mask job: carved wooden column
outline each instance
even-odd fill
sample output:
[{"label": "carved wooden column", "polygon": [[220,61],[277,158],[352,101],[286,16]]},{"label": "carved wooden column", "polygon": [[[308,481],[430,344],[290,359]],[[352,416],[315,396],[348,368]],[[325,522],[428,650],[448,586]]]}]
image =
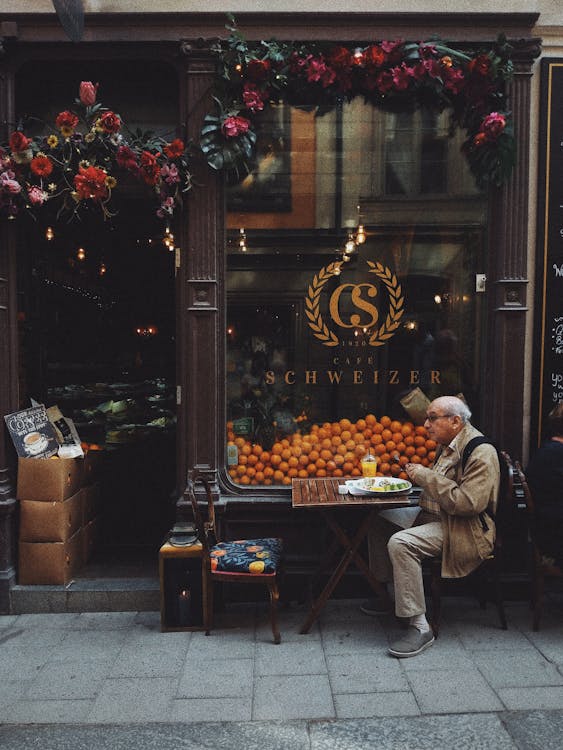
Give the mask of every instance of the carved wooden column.
[{"label": "carved wooden column", "polygon": [[[181,253],[180,267],[177,272],[177,334],[178,338],[177,359],[178,384],[181,388],[181,403],[178,407],[178,486],[184,488],[187,471],[195,467],[205,473],[217,492],[217,473],[221,465],[220,454],[223,444],[221,431],[225,422],[224,406],[225,360],[225,332],[224,250],[225,242],[224,200],[221,176],[210,169],[202,155],[196,154],[193,166],[195,188],[187,195],[182,228],[179,233]],[[208,51],[195,49],[185,42],[181,48],[187,60],[180,81],[181,93],[182,121],[186,123],[186,137],[198,143],[203,118],[212,108],[211,90],[215,79],[215,59]]]},{"label": "carved wooden column", "polygon": [[522,457],[524,411],[523,403],[525,368],[525,335],[528,310],[526,296],[528,280],[527,245],[528,241],[530,100],[531,68],[534,58],[540,54],[540,41],[527,39],[514,43],[513,57],[515,69],[509,92],[509,100],[514,119],[517,146],[516,165],[510,180],[500,189],[491,191],[491,203],[487,279],[488,301],[488,339],[487,366],[483,390],[485,395],[485,430],[516,458]]},{"label": "carved wooden column", "polygon": [[[0,222],[0,416],[2,423],[0,427],[0,614],[10,613],[10,589],[15,581],[16,572],[15,553],[15,516],[16,504],[14,486],[14,452],[4,424],[3,416],[18,409],[18,365],[16,258],[16,224],[3,218]],[[4,141],[14,122],[14,77],[0,58],[0,140]],[[0,55],[4,47],[0,42]]]}]

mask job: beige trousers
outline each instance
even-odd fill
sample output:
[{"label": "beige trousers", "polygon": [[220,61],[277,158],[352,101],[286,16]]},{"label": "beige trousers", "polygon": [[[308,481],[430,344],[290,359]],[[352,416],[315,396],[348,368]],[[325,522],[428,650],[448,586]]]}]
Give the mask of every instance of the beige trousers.
[{"label": "beige trousers", "polygon": [[412,528],[404,529],[377,515],[368,532],[369,565],[377,580],[383,583],[393,582],[395,594],[395,612],[398,617],[408,618],[426,612],[422,570],[422,560],[440,555],[443,546],[442,522],[434,515],[421,510]]}]

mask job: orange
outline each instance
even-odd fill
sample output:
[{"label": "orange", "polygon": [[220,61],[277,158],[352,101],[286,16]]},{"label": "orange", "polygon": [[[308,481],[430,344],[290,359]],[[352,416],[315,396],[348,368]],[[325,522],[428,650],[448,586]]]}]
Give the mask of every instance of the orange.
[{"label": "orange", "polygon": [[417,464],[421,464],[422,462],[422,461],[421,457],[416,454],[414,454],[411,458],[411,462]]},{"label": "orange", "polygon": [[253,466],[258,463],[258,457],[256,454],[252,453],[247,457],[247,463],[251,466]]},{"label": "orange", "polygon": [[342,470],[344,474],[345,475],[349,475],[352,471],[354,467],[353,463],[350,461],[346,461],[342,466]]},{"label": "orange", "polygon": [[264,480],[265,477],[264,476],[263,472],[259,471],[261,472],[256,471],[255,478],[258,484],[261,484]]},{"label": "orange", "polygon": [[379,456],[380,456],[386,452],[386,449],[384,444],[382,443],[378,443],[380,444],[375,445],[373,449],[375,454]]},{"label": "orange", "polygon": [[386,462],[379,464],[379,469],[383,475],[388,475],[390,470],[390,464]]},{"label": "orange", "polygon": [[308,472],[305,470],[307,469],[299,469],[298,472],[298,477],[301,478],[307,478],[308,476]]},{"label": "orange", "polygon": [[426,436],[427,435],[426,430],[424,426],[416,426],[414,431],[416,435]]},{"label": "orange", "polygon": [[262,454],[263,450],[262,446],[259,444],[254,444],[252,448],[252,453],[257,456],[259,456]]},{"label": "orange", "polygon": [[390,440],[385,443],[386,452],[391,453],[397,448],[396,443],[392,440]]},{"label": "orange", "polygon": [[272,454],[281,455],[283,448],[283,446],[278,442],[277,442],[273,444],[271,451]]},{"label": "orange", "polygon": [[414,446],[407,446],[404,452],[404,455],[408,457],[413,457],[411,456],[415,455],[416,449],[415,450]]},{"label": "orange", "polygon": [[399,476],[400,479],[407,480],[409,479],[408,475],[405,471],[401,471],[398,476]]},{"label": "orange", "polygon": [[402,441],[403,437],[402,432],[398,431],[394,431],[392,435],[392,440],[397,444]]},{"label": "orange", "polygon": [[244,455],[247,456],[251,454],[252,450],[251,444],[245,443],[242,447],[240,452]]},{"label": "orange", "polygon": [[326,468],[329,473],[333,473],[336,469],[337,468],[336,463],[334,460],[328,460],[326,464]]},{"label": "orange", "polygon": [[356,477],[361,476],[361,470],[358,468],[356,467],[352,470],[351,475],[351,476]]},{"label": "orange", "polygon": [[285,462],[286,461],[292,456],[292,452],[290,448],[284,448],[281,453],[282,458]]},{"label": "orange", "polygon": [[242,465],[239,465],[237,468],[237,474],[239,477],[245,475],[246,473],[246,466]]},{"label": "orange", "polygon": [[313,475],[316,474],[316,467],[314,463],[310,463],[307,467],[307,472],[309,475]]},{"label": "orange", "polygon": [[397,420],[392,420],[389,426],[389,427],[392,431],[393,432],[397,432],[401,430],[402,428],[402,423]]},{"label": "orange", "polygon": [[436,449],[437,445],[435,441],[431,439],[427,439],[425,445],[428,451],[432,451]]},{"label": "orange", "polygon": [[239,465],[246,465],[248,462],[248,457],[245,455],[240,455],[238,461]]},{"label": "orange", "polygon": [[250,479],[248,476],[244,475],[240,477],[238,481],[240,484],[244,484],[246,485],[250,484]]},{"label": "orange", "polygon": [[244,447],[245,442],[244,438],[240,437],[236,437],[234,441],[235,445],[240,448],[242,448],[243,445]]},{"label": "orange", "polygon": [[356,429],[363,432],[366,428],[367,424],[365,419],[358,419],[356,423]]},{"label": "orange", "polygon": [[351,422],[348,418],[344,418],[339,420],[340,427],[344,430],[349,430],[351,426]]},{"label": "orange", "polygon": [[410,446],[414,444],[414,437],[411,435],[407,435],[409,436],[405,436],[403,442],[406,444],[404,445]]},{"label": "orange", "polygon": [[373,433],[379,434],[383,431],[384,427],[381,423],[377,422],[372,425],[372,429]]},{"label": "orange", "polygon": [[430,462],[434,462],[436,457],[436,451],[429,451],[427,455],[427,457]]},{"label": "orange", "polygon": [[342,430],[340,437],[343,442],[345,442],[351,439],[352,435],[350,431],[350,430],[345,429],[347,430]]},{"label": "orange", "polygon": [[425,445],[425,441],[424,437],[420,435],[416,435],[414,439],[414,445],[417,446],[423,446]]},{"label": "orange", "polygon": [[392,435],[393,433],[388,429],[384,429],[381,434],[383,441],[386,442],[392,439]]},{"label": "orange", "polygon": [[252,478],[255,476],[256,472],[254,468],[252,467],[248,467],[246,471],[246,475],[250,478]]},{"label": "orange", "polygon": [[288,461],[283,461],[279,464],[278,469],[281,471],[285,473],[289,470],[289,466],[287,462]]},{"label": "orange", "polygon": [[291,483],[291,478],[288,476],[284,476],[282,480],[282,484],[285,485],[290,485]]},{"label": "orange", "polygon": [[315,462],[320,456],[320,452],[314,449],[309,454],[309,461],[311,462]]},{"label": "orange", "polygon": [[298,469],[296,468],[290,468],[287,473],[287,477],[292,478],[297,477],[298,475]]},{"label": "orange", "polygon": [[381,443],[382,443],[382,438],[381,434],[375,433],[371,437],[370,441],[372,445],[377,445]]},{"label": "orange", "polygon": [[335,470],[334,468],[333,475],[335,477],[341,477],[343,476],[343,472],[341,469],[337,468]]},{"label": "orange", "polygon": [[403,454],[406,448],[406,447],[405,443],[401,441],[402,442],[398,442],[396,446],[396,449],[399,454]]},{"label": "orange", "polygon": [[331,442],[332,446],[336,447],[340,445],[342,441],[340,435],[335,435],[331,438]]},{"label": "orange", "polygon": [[389,427],[392,421],[390,417],[386,415],[384,415],[379,420],[381,424],[385,428]]},{"label": "orange", "polygon": [[328,460],[332,459],[333,454],[331,450],[326,449],[322,449],[320,452],[320,458],[325,460],[326,461],[330,461]]},{"label": "orange", "polygon": [[421,457],[425,457],[427,454],[427,450],[425,446],[420,446],[416,448],[416,455],[420,456]]},{"label": "orange", "polygon": [[265,465],[269,463],[270,461],[270,453],[266,451],[263,451],[261,455],[261,460]]},{"label": "orange", "polygon": [[370,413],[366,415],[365,420],[367,425],[372,426],[376,423],[377,420],[375,415],[371,413]]},{"label": "orange", "polygon": [[278,465],[282,462],[282,458],[281,455],[275,453],[271,455],[270,463],[274,466],[280,466]]},{"label": "orange", "polygon": [[325,469],[322,468],[317,470],[316,475],[318,477],[326,477],[327,475],[327,473]]},{"label": "orange", "polygon": [[390,471],[393,476],[398,476],[401,470],[401,468],[399,464],[393,463],[392,465],[391,463]]},{"label": "orange", "polygon": [[272,467],[268,466],[267,465],[264,469],[263,473],[265,478],[269,478],[273,476],[274,472],[274,470]]}]

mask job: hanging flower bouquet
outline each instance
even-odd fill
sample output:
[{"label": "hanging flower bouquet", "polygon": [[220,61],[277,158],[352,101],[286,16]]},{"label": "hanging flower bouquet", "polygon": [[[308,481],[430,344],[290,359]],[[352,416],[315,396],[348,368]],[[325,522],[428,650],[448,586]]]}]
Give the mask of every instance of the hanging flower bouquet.
[{"label": "hanging flower bouquet", "polygon": [[22,128],[16,129],[9,138],[9,144],[0,147],[0,214],[13,218],[23,210],[29,210],[33,216],[41,206],[56,205],[57,216],[77,217],[86,208],[92,205],[99,208],[105,218],[112,216],[111,203],[113,192],[119,184],[120,174],[129,173],[148,187],[155,198],[157,216],[164,217],[172,214],[181,201],[182,193],[190,189],[191,183],[186,147],[181,139],[168,141],[150,132],[130,132],[118,114],[96,102],[98,84],[81,82],[75,109],[64,110],[57,115],[54,128],[41,137],[28,137]]},{"label": "hanging flower bouquet", "polygon": [[219,112],[206,116],[201,135],[201,146],[211,167],[238,172],[252,154],[256,139],[255,118],[270,105],[281,102],[322,112],[358,96],[378,107],[388,111],[412,111],[423,106],[439,111],[449,108],[452,114],[452,127],[462,127],[468,134],[462,148],[479,187],[500,186],[509,176],[515,161],[515,143],[506,101],[506,83],[513,73],[509,47],[502,37],[492,49],[471,54],[434,41],[415,43],[400,41],[384,41],[360,47],[315,43],[283,43],[273,40],[249,44],[236,28],[231,16],[230,36],[216,47],[220,68],[216,100]]}]

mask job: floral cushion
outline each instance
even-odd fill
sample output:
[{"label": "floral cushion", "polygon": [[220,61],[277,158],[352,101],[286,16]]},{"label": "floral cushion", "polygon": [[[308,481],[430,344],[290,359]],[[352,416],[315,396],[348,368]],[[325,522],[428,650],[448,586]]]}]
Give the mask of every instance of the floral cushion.
[{"label": "floral cushion", "polygon": [[210,555],[211,571],[216,572],[258,574],[275,574],[280,558],[282,550],[282,540],[278,538],[262,538],[260,539],[240,540],[228,542],[222,542],[215,545],[210,549]]}]

